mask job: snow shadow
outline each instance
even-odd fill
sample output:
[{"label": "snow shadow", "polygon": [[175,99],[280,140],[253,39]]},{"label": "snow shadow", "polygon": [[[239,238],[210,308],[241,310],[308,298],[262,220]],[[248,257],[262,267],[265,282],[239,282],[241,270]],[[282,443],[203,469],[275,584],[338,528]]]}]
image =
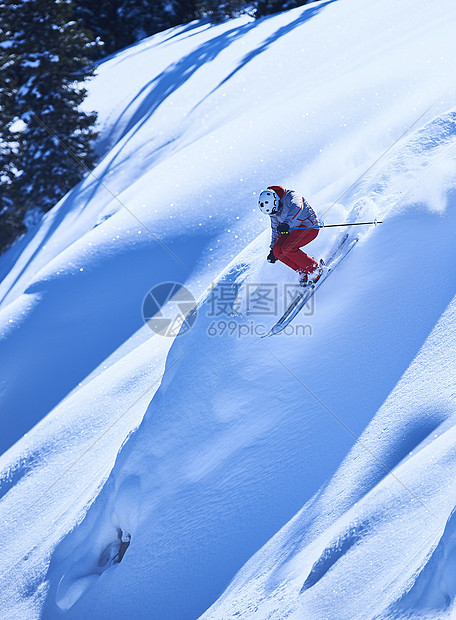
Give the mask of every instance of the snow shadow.
[{"label": "snow shadow", "polygon": [[[452,412],[438,409],[426,410],[415,411],[415,416],[410,421],[406,421],[396,427],[394,435],[397,439],[390,442],[389,458],[382,457],[382,463],[378,462],[375,475],[371,472],[369,479],[369,485],[363,489],[359,488],[359,493],[355,496],[351,495],[353,501],[360,501],[388,476],[405,459],[409,457],[412,451],[422,449],[434,433],[448,418]],[[300,591],[301,594],[318,583],[335,564],[355,546],[362,541],[364,535],[368,533],[374,526],[374,520],[370,518],[359,523],[351,524],[327,544],[314,564]],[[286,556],[290,558],[302,545],[302,539],[299,544],[293,545],[293,551]],[[347,462],[351,459],[357,460],[353,451],[347,458]],[[456,560],[456,535],[455,537],[455,562]],[[456,579],[455,581],[455,594],[456,592]]]},{"label": "snow shadow", "polygon": [[[139,100],[141,102],[120,137],[119,141],[132,132],[125,144],[136,134],[155,112],[169,97],[183,86],[200,68],[216,59],[218,55],[242,37],[265,21],[275,16],[271,15],[250,23],[237,26],[210,39],[169,67],[143,87],[129,103],[117,119],[117,124]],[[195,109],[228,81],[239,71],[255,58],[260,55],[278,40],[312,18],[327,6],[338,0],[326,0],[328,1],[306,7],[296,19],[288,24],[279,28],[254,50],[246,55],[239,65],[193,108]],[[121,152],[113,157],[108,166],[110,170]]]},{"label": "snow shadow", "polygon": [[[141,88],[136,95],[127,105],[117,119],[117,124],[140,100],[140,103],[119,139],[121,140],[135,128],[135,130],[129,137],[125,144],[135,135],[161,105],[173,94],[178,90],[204,65],[214,60],[223,51],[233,43],[242,37],[257,24],[250,23],[235,27],[205,42],[177,62],[170,65],[156,77]],[[116,156],[111,160],[110,166],[117,157]]]},{"label": "snow shadow", "polygon": [[[446,409],[427,409],[421,408],[415,411],[410,419],[397,420],[393,433],[389,433],[388,452],[383,451],[378,439],[380,432],[372,429],[372,434],[375,439],[375,445],[371,446],[365,438],[348,455],[333,478],[319,491],[293,526],[294,534],[289,537],[287,545],[267,582],[267,588],[270,593],[275,592],[283,577],[282,571],[289,561],[308,545],[313,536],[313,528],[322,514],[326,514],[331,506],[332,521],[338,519],[356,502],[360,502],[414,451],[423,449],[432,438],[437,429],[441,432],[452,412]],[[301,594],[318,583],[340,559],[359,543],[374,525],[374,520],[370,519],[347,526],[327,543],[315,561],[300,591]],[[346,496],[351,498],[345,507],[343,498],[339,506],[333,505],[334,489],[342,480],[352,480]],[[362,453],[369,460],[361,467],[360,462]],[[362,472],[357,481],[353,468]],[[386,426],[380,419],[379,426]],[[368,454],[372,450],[372,459]],[[372,425],[377,423],[374,418]]]},{"label": "snow shadow", "polygon": [[100,65],[108,61],[115,61],[113,66],[119,65],[123,62],[143,53],[144,49],[144,43],[148,40],[147,48],[164,46],[177,37],[182,36],[187,39],[198,34],[198,32],[191,32],[212,23],[208,19],[196,20],[184,25],[180,25],[173,27],[168,30],[170,34],[162,40],[153,40],[162,33],[158,33],[151,35],[147,39],[143,39],[115,52],[99,61],[96,65]]},{"label": "snow shadow", "polygon": [[[57,584],[53,583],[52,589],[55,602],[59,610],[66,611],[107,571],[112,570],[123,561],[131,544],[134,544],[134,536],[138,520],[138,506],[140,505],[141,481],[138,476],[128,476],[117,489],[112,489],[103,512],[97,519],[91,510],[84,521],[60,543],[53,556],[47,576],[52,578],[56,564],[59,568],[60,577]],[[44,616],[47,616],[45,608]]]},{"label": "snow shadow", "polygon": [[[84,182],[84,178],[49,212],[43,215],[43,219],[34,229],[29,231],[10,248],[4,256],[8,256],[9,268],[21,259],[22,253],[26,251],[33,243],[36,236],[38,236],[46,218],[53,218],[47,230],[42,239],[36,243],[36,247],[27,258],[15,277],[9,284],[0,300],[0,305],[6,297],[7,297],[42,250],[43,246],[47,244],[64,219],[77,207],[72,203],[73,197],[79,193],[81,186]],[[9,275],[5,272],[5,278]],[[66,248],[62,248],[62,251]]]},{"label": "snow shadow", "polygon": [[[314,17],[327,6],[338,0],[327,0],[324,2],[312,3],[312,5],[307,5],[301,14],[293,21],[281,27],[264,41],[261,45],[244,56],[242,60],[236,68],[220,82],[218,86],[214,89],[201,101],[199,105],[205,100],[213,94],[249,63],[265,51],[278,40]],[[262,23],[265,19],[271,18],[270,15],[258,20],[258,24]]]},{"label": "snow shadow", "polygon": [[353,547],[362,540],[363,534],[368,528],[367,523],[363,523],[351,527],[340,536],[336,538],[327,545],[316,562],[314,564],[309,574],[300,591],[300,595],[318,583],[335,564]]},{"label": "snow shadow", "polygon": [[0,500],[15,486],[32,470],[34,466],[33,459],[22,462],[24,463],[18,463],[9,470],[5,476],[0,479]]},{"label": "snow shadow", "polygon": [[[0,439],[0,454],[6,450],[59,403],[69,393],[120,346],[144,325],[141,312],[144,296],[155,285],[165,281],[183,282],[189,273],[157,243],[153,242],[104,255],[94,270],[89,269],[59,277],[34,281],[26,290],[26,294],[36,294],[41,299],[29,312],[28,319],[14,337],[4,342],[0,354],[0,364],[3,368],[3,379],[8,382],[8,392],[3,395],[2,405],[5,427]],[[184,264],[195,265],[205,245],[205,233],[201,228],[196,231],[186,231],[167,242],[167,247],[181,256]],[[34,393],[34,408],[29,407],[29,394]],[[53,347],[49,347],[49,334],[52,334]],[[28,355],[24,358],[20,351],[27,351]],[[43,383],[50,386],[43,391]],[[24,381],[29,390],[23,390]]]},{"label": "snow shadow", "polygon": [[447,612],[455,605],[456,597],[456,507],[448,519],[441,537],[437,545],[419,574],[410,590],[390,609],[391,617],[418,617],[438,617],[443,613]]}]

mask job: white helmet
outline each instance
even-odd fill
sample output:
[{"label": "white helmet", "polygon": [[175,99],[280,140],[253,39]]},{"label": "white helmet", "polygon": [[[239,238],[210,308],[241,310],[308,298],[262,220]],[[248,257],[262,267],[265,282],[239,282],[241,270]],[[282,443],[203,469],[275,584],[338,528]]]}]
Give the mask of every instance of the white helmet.
[{"label": "white helmet", "polygon": [[279,206],[279,197],[276,192],[270,189],[261,191],[259,196],[258,203],[259,207],[262,212],[267,214],[271,214],[276,212]]}]

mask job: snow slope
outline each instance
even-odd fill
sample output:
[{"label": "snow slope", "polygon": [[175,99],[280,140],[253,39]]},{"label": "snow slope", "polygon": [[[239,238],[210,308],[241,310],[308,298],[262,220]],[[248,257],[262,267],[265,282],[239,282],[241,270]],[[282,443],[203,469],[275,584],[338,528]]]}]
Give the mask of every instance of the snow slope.
[{"label": "snow slope", "polygon": [[[0,510],[4,528],[1,606],[7,618],[159,618],[236,617],[369,618],[391,614],[446,613],[455,597],[451,579],[453,523],[454,306],[455,147],[456,121],[451,65],[456,10],[450,0],[429,3],[346,0],[312,4],[255,22],[245,17],[214,27],[200,22],[155,35],[100,64],[87,105],[100,111],[100,162],[93,177],[88,176],[46,216],[40,226],[1,258],[1,407],[4,423]],[[382,226],[364,232],[354,252],[320,291],[313,314],[300,317],[301,331],[264,341],[251,332],[268,328],[273,317],[246,313],[247,295],[273,283],[281,292],[291,277],[285,266],[265,264],[268,242],[267,221],[257,213],[254,193],[272,181],[302,190],[328,223],[350,216],[384,218]],[[196,325],[175,340],[154,335],[141,319],[141,300],[155,283],[177,280],[201,296]],[[214,297],[229,290],[239,293],[240,313],[211,317]],[[311,251],[325,256],[337,242],[338,231],[322,231]],[[111,563],[120,546],[120,538],[131,541],[120,563]],[[410,129],[360,180],[359,175]],[[229,582],[252,557],[220,599]]]},{"label": "snow slope", "polygon": [[454,424],[456,411],[454,387],[456,303],[453,299],[418,354],[329,483],[251,561],[238,576],[227,592],[204,617],[208,618],[253,617],[334,617],[342,618],[443,617],[454,605],[454,509],[456,498],[454,485],[456,449]]}]

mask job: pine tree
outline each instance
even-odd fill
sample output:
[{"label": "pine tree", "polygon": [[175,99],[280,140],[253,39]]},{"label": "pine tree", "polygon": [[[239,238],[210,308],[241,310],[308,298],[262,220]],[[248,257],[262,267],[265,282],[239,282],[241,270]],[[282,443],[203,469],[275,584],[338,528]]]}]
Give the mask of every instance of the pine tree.
[{"label": "pine tree", "polygon": [[[103,42],[103,46],[99,48],[98,53],[99,57],[108,55],[133,41],[133,39],[128,36],[129,30],[128,24],[122,23],[120,8],[122,4],[122,0],[99,0],[95,3],[91,0],[74,0],[74,14],[83,23],[85,28],[91,31],[95,37],[99,37]],[[126,36],[122,36],[125,31]]]},{"label": "pine tree", "polygon": [[187,22],[198,17],[194,0],[100,0],[95,4],[90,0],[74,0],[74,13],[94,35],[102,40],[104,45],[99,51],[99,57],[108,55],[145,37],[181,23]]},{"label": "pine tree", "polygon": [[217,22],[223,21],[224,19],[236,17],[242,13],[242,9],[246,6],[245,0],[199,0],[197,3],[197,8],[200,16],[208,16],[212,21]]},{"label": "pine tree", "polygon": [[254,4],[256,11],[256,17],[258,18],[267,15],[276,13],[307,4],[310,0],[255,0],[253,4]]},{"label": "pine tree", "polygon": [[172,25],[182,24],[187,23],[201,16],[198,6],[198,0],[171,0],[167,5],[167,12],[173,21]]},{"label": "pine tree", "polygon": [[79,108],[86,95],[86,90],[81,84],[91,73],[89,55],[97,45],[73,18],[71,0],[26,0],[19,3],[12,0],[3,0],[3,42],[0,54],[0,76],[5,85],[0,99],[2,160],[1,165],[3,196],[0,217],[2,225],[15,220],[22,222],[25,213],[34,207],[46,212],[85,174],[84,166],[91,167],[93,163],[92,143],[95,134],[92,127],[97,115],[83,113]]},{"label": "pine tree", "polygon": [[[15,99],[14,94],[17,89],[17,84],[14,70],[15,58],[11,43],[12,33],[7,21],[3,18],[0,23],[0,75],[1,79],[0,98],[0,252],[10,245],[12,241],[25,230],[23,219],[24,213],[15,207],[12,197],[12,184],[15,177],[15,167],[14,162],[17,152],[18,144],[10,130],[15,119]],[[5,2],[0,1],[0,15],[5,16],[7,7]]]},{"label": "pine tree", "polygon": [[254,6],[256,0],[247,1],[243,0],[99,0],[95,5],[92,0],[73,0],[75,15],[82,20],[84,26],[103,41],[104,45],[99,53],[101,57],[112,53],[145,37],[180,24],[184,24],[196,19],[207,17],[216,22],[239,15],[245,6]]}]

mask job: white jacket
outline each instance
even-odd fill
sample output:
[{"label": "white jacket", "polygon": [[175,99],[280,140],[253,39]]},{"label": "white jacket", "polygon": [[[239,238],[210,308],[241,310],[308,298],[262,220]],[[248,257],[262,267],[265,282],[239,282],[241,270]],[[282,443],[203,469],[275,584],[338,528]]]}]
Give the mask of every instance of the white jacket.
[{"label": "white jacket", "polygon": [[293,229],[319,228],[321,223],[312,207],[298,192],[285,189],[283,198],[280,198],[278,210],[274,213],[270,214],[272,235],[271,243],[270,247],[273,248],[278,238],[279,234],[277,230],[278,225],[285,222]]}]

